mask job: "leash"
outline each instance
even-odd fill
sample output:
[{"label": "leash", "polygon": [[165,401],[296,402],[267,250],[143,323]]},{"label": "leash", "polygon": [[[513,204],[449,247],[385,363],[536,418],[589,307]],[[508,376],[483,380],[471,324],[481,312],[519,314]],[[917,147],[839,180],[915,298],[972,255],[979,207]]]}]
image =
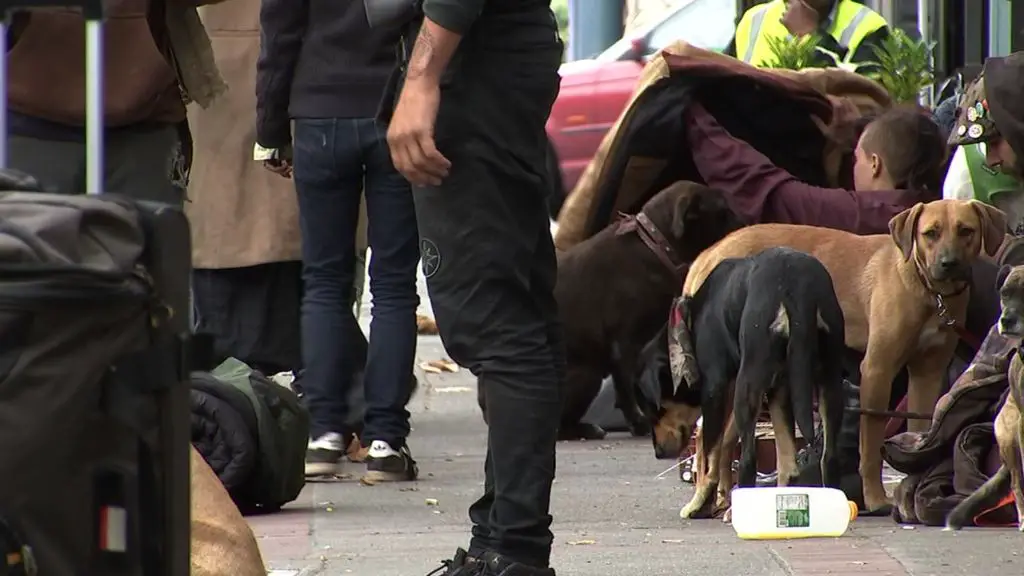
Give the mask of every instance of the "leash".
[{"label": "leash", "polygon": [[934,292],[936,300],[936,304],[937,314],[944,324],[955,332],[957,336],[969,346],[972,347],[974,352],[980,350],[982,344],[981,340],[971,333],[951,315],[946,306],[944,300],[944,296],[938,292]]}]

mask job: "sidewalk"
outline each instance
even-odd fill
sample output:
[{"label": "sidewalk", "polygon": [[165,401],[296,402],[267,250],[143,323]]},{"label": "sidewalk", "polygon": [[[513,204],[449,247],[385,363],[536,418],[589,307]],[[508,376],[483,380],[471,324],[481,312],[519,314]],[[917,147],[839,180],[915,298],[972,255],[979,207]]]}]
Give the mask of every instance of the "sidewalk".
[{"label": "sidewalk", "polygon": [[[729,526],[713,520],[681,521],[676,514],[692,490],[673,473],[655,479],[668,465],[654,459],[649,440],[616,436],[601,442],[561,443],[553,502],[555,542],[553,561],[560,576],[682,576],[751,576],[871,574],[877,576],[1018,576],[1024,573],[1024,536],[1012,530],[972,530],[949,534],[933,528],[903,528],[886,519],[858,519],[850,535],[836,540],[745,542],[737,539]],[[481,491],[485,430],[476,405],[475,379],[465,371],[454,374],[420,374],[421,388],[412,402],[414,432],[410,443],[421,469],[421,480],[415,484],[363,486],[357,482],[359,469],[351,464],[354,479],[308,485],[301,498],[276,515],[250,518],[269,568],[282,576],[313,574],[371,576],[419,576],[429,572],[468,540],[467,507]],[[444,357],[437,337],[421,337],[418,363]]]},{"label": "sidewalk", "polygon": [[[1024,536],[1012,529],[975,529],[951,534],[935,528],[901,527],[888,519],[860,518],[844,538],[797,541],[749,542],[737,539],[730,526],[715,520],[682,521],[677,512],[693,493],[690,485],[681,483],[675,470],[658,478],[670,463],[654,460],[650,441],[618,434],[604,441],[559,443],[557,477],[553,492],[554,542],[553,564],[560,576],[851,576],[1019,576],[1024,574]],[[424,576],[459,547],[467,545],[470,527],[466,510],[482,491],[485,430],[476,401],[475,378],[464,370],[454,374],[425,374],[417,368],[421,386],[411,404],[413,431],[410,444],[420,468],[421,480],[414,484],[365,486],[358,484],[359,467],[349,464],[353,477],[338,482],[309,484],[299,499],[277,514],[250,518],[271,575]],[[446,357],[438,337],[420,337],[417,364]],[[365,327],[370,312],[364,307],[361,319]],[[421,283],[421,299],[428,302]]]}]

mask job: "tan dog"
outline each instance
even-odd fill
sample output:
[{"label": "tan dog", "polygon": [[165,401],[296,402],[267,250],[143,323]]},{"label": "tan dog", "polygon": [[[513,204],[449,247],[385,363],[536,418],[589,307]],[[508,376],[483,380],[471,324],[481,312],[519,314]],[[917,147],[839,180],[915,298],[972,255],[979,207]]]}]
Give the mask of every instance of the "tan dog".
[{"label": "tan dog", "polygon": [[[865,352],[861,367],[860,395],[863,411],[886,411],[893,379],[905,365],[910,375],[908,404],[910,412],[931,413],[938,398],[943,379],[959,338],[951,326],[964,325],[972,266],[983,250],[992,257],[1004,239],[1006,228],[1004,212],[977,201],[943,200],[917,205],[891,218],[889,235],[860,236],[842,231],[808,226],[769,224],[748,227],[733,233],[700,255],[694,262],[684,284],[683,296],[693,296],[711,271],[725,258],[745,257],[773,246],[786,246],[811,254],[822,262],[832,277],[845,319],[846,346]],[[861,418],[860,441],[860,470],[868,512],[887,515],[891,508],[881,480],[881,453],[885,418],[864,414]],[[723,444],[709,456],[709,470],[726,471],[727,464],[715,462],[725,454],[732,454],[734,447]],[[925,431],[930,423],[911,420],[907,427],[915,431]]]},{"label": "tan dog", "polygon": [[[996,473],[969,497],[960,503],[949,513],[946,523],[946,529],[956,530],[973,523],[975,518],[986,511],[998,506],[1009,491],[1014,497],[1018,518],[1018,529],[1024,533],[1024,421],[1021,417],[1021,407],[1024,402],[1024,361],[1019,347],[1014,354],[1008,371],[1009,391],[994,422],[994,432],[1002,465]],[[1002,312],[998,327],[999,333],[1005,337],[1019,340],[1024,337],[1024,265],[1011,268],[1005,267],[1000,271],[999,280]]]}]

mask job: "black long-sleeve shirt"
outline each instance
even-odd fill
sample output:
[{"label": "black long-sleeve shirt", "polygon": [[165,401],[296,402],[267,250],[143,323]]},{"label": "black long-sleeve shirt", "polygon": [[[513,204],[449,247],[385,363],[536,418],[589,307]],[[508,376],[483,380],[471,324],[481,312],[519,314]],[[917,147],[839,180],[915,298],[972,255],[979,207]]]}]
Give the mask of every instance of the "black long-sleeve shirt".
[{"label": "black long-sleeve shirt", "polygon": [[260,14],[261,46],[257,67],[256,95],[257,99],[257,142],[272,149],[284,146],[291,142],[290,119],[295,118],[371,118],[375,115],[388,78],[395,65],[399,30],[370,28],[362,0],[262,0]]}]

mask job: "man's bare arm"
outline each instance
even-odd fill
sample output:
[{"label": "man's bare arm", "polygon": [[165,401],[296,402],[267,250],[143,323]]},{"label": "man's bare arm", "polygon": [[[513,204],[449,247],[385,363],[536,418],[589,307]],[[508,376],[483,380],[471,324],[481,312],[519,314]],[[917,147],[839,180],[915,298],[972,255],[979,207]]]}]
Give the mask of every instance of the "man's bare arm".
[{"label": "man's bare arm", "polygon": [[423,7],[425,18],[409,59],[407,74],[407,80],[425,80],[438,84],[443,73],[464,35],[479,16],[486,0],[425,0]]}]

